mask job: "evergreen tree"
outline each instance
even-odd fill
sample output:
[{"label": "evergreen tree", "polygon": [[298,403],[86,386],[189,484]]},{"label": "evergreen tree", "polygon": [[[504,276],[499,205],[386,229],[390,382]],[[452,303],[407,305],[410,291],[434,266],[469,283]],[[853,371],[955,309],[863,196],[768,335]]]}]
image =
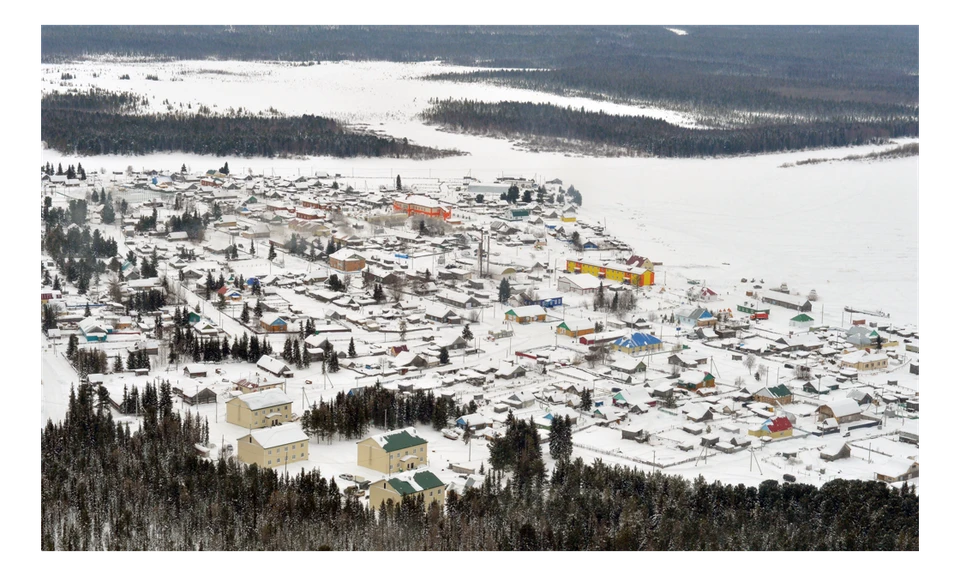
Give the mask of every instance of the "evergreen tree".
[{"label": "evergreen tree", "polygon": [[68,344],[66,354],[68,359],[73,359],[76,355],[78,348],[79,342],[78,338],[76,334],[71,334],[68,340]]},{"label": "evergreen tree", "polygon": [[120,355],[116,354],[114,359],[113,372],[118,373],[123,372],[123,364]]},{"label": "evergreen tree", "polygon": [[277,255],[275,249],[274,245],[271,243],[269,248],[268,259],[269,260],[271,261],[275,259]]},{"label": "evergreen tree", "polygon": [[399,174],[397,175],[396,184],[396,190],[398,191],[402,191],[402,187],[401,178]]},{"label": "evergreen tree", "polygon": [[531,190],[529,189],[525,189],[522,196],[522,202],[527,203],[529,203],[533,201],[533,194]]},{"label": "evergreen tree", "polygon": [[449,353],[446,347],[441,347],[439,355],[439,360],[442,365],[445,365],[449,363]]},{"label": "evergreen tree", "polygon": [[245,324],[249,324],[250,320],[250,312],[248,304],[245,301],[244,303],[240,317],[241,323]]},{"label": "evergreen tree", "polygon": [[473,333],[470,329],[469,325],[464,325],[464,328],[462,332],[462,338],[466,341],[468,346],[471,340],[472,341],[474,337]]},{"label": "evergreen tree", "polygon": [[302,369],[304,367],[300,344],[299,340],[294,339],[292,345],[292,362],[298,369]]},{"label": "evergreen tree", "polygon": [[357,353],[355,348],[354,339],[351,337],[348,348],[348,356],[351,358],[355,358],[357,357]]},{"label": "evergreen tree", "polygon": [[84,312],[84,316],[85,318],[91,316],[91,312],[89,302],[85,304]]},{"label": "evergreen tree", "polygon": [[520,198],[520,192],[519,188],[515,183],[509,187],[506,197],[506,200],[515,205]]},{"label": "evergreen tree", "polygon": [[503,278],[500,283],[498,289],[498,301],[501,303],[505,303],[509,300],[511,293],[511,289],[510,284],[507,278]]},{"label": "evergreen tree", "polygon": [[432,421],[432,425],[433,429],[439,431],[443,429],[448,425],[449,417],[449,410],[447,401],[442,398],[438,398],[433,410]]},{"label": "evergreen tree", "polygon": [[592,397],[592,393],[590,389],[584,388],[580,395],[580,409],[588,412],[592,412],[594,408]]},{"label": "evergreen tree", "polygon": [[331,351],[331,353],[327,354],[326,366],[326,370],[331,373],[335,373],[339,371],[339,360],[335,351]]}]

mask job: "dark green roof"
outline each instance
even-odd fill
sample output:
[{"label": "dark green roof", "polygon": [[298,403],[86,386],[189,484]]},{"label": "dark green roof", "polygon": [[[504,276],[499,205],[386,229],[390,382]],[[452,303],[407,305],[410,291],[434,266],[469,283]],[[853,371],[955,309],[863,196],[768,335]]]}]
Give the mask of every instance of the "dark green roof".
[{"label": "dark green roof", "polygon": [[393,434],[385,437],[385,443],[382,448],[387,452],[392,452],[428,443],[427,441],[421,438],[412,435],[405,430]]},{"label": "dark green roof", "polygon": [[434,474],[428,471],[414,473],[413,480],[420,488],[418,492],[411,483],[397,478],[392,478],[387,481],[393,488],[397,492],[402,496],[412,495],[423,491],[441,487],[445,484],[437,478]]},{"label": "dark green roof", "polygon": [[776,386],[767,388],[776,396],[779,397],[783,397],[792,395],[792,393],[785,385],[781,384]]},{"label": "dark green roof", "polygon": [[798,315],[791,319],[791,321],[802,322],[813,322],[815,318],[813,318],[808,315],[803,313]]}]

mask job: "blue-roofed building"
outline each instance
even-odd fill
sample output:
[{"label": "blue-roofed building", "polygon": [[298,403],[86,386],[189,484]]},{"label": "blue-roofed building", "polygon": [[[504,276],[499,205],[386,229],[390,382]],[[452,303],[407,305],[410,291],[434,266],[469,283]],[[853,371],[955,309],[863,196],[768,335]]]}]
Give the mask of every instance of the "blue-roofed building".
[{"label": "blue-roofed building", "polygon": [[717,319],[705,308],[698,307],[690,311],[682,312],[677,315],[677,320],[681,325],[694,326],[711,326],[716,325]]},{"label": "blue-roofed building", "polygon": [[642,354],[655,351],[659,351],[663,349],[663,344],[661,340],[652,335],[636,332],[631,335],[622,337],[614,341],[611,345],[613,349],[627,354],[634,355]]}]

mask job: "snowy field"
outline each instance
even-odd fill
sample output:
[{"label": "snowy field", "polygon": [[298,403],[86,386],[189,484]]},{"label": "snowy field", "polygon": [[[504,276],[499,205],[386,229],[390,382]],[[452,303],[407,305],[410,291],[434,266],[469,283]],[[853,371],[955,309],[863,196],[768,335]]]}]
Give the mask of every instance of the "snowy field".
[{"label": "snowy field", "polygon": [[[665,264],[666,281],[696,279],[727,287],[745,276],[819,292],[826,320],[839,320],[843,305],[888,311],[899,323],[918,324],[918,238],[919,194],[917,157],[873,162],[839,162],[779,169],[780,164],[811,158],[836,158],[883,149],[875,146],[799,152],[726,159],[589,158],[518,150],[509,141],[438,131],[415,118],[431,98],[517,99],[548,102],[610,112],[656,115],[681,124],[687,119],[674,113],[485,85],[427,82],[418,78],[441,71],[468,69],[432,63],[339,62],[305,66],[288,64],[204,61],[167,63],[85,63],[41,66],[42,90],[60,89],[62,71],[75,75],[70,87],[97,86],[149,95],[154,109],[163,110],[162,102],[215,105],[219,111],[238,108],[327,115],[429,146],[460,149],[471,155],[434,160],[309,158],[304,160],[218,158],[179,154],[69,158],[50,150],[42,151],[41,161],[70,163],[81,160],[88,169],[121,170],[129,165],[157,169],[175,169],[185,162],[192,171],[219,166],[226,159],[233,170],[285,174],[322,170],[360,177],[459,177],[468,173],[486,182],[504,173],[562,179],[565,185],[573,184],[584,193],[584,217],[606,223],[610,232],[633,245],[642,254]],[[160,81],[145,81],[146,74],[158,74]],[[131,75],[129,82],[117,79],[123,72]]]}]

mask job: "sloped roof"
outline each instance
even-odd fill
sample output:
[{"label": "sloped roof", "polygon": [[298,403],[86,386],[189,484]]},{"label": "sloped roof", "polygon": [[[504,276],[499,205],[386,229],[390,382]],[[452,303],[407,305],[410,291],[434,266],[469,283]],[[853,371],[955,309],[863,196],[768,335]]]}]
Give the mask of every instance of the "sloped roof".
[{"label": "sloped roof", "polygon": [[445,484],[431,472],[426,471],[390,478],[388,482],[401,496],[412,495],[427,490],[444,486]]},{"label": "sloped roof", "polygon": [[274,406],[292,403],[292,399],[279,389],[271,389],[238,396],[239,401],[247,405],[250,410],[258,410]]},{"label": "sloped roof", "polygon": [[[279,426],[264,428],[253,431],[250,434],[257,443],[264,448],[271,448],[297,442],[308,441],[308,437],[303,431],[301,426],[295,423],[289,423]],[[241,437],[238,442],[244,440]]]},{"label": "sloped roof", "polygon": [[425,444],[428,442],[419,436],[413,426],[403,429],[389,432],[379,435],[371,437],[377,444],[387,452],[391,452]]}]

